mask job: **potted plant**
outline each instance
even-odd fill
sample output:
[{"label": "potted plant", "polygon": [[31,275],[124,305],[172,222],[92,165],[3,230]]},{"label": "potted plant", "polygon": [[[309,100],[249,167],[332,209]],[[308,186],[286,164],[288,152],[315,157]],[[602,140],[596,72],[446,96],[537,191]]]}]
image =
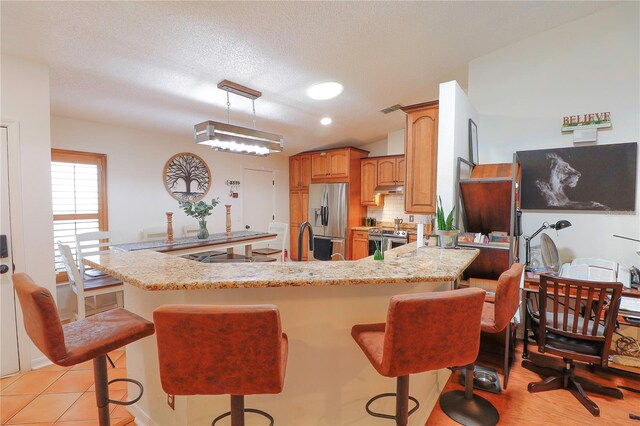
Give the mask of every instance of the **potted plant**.
[{"label": "potted plant", "polygon": [[199,229],[197,235],[197,239],[205,239],[209,237],[209,231],[208,233],[206,218],[212,214],[212,209],[220,203],[219,198],[213,198],[210,204],[204,201],[199,201],[195,203],[187,202],[179,202],[180,207],[183,208],[186,215],[197,219],[199,224]]},{"label": "potted plant", "polygon": [[438,197],[436,216],[437,228],[436,233],[438,236],[439,246],[442,248],[454,248],[457,246],[459,230],[453,226],[453,222],[455,206],[446,217],[444,211],[441,198]]}]

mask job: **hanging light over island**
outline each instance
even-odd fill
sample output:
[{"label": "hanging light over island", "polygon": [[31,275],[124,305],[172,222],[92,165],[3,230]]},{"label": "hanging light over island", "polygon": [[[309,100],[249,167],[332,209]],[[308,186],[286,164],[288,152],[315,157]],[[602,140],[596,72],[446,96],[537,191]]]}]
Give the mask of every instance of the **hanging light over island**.
[{"label": "hanging light over island", "polygon": [[210,120],[194,125],[194,137],[197,144],[210,146],[214,149],[220,151],[266,156],[273,152],[283,152],[283,136],[255,129],[255,99],[261,96],[262,93],[224,79],[217,87],[227,92],[227,113],[229,118],[230,110],[229,92],[251,99],[253,104],[254,124],[254,129]]}]

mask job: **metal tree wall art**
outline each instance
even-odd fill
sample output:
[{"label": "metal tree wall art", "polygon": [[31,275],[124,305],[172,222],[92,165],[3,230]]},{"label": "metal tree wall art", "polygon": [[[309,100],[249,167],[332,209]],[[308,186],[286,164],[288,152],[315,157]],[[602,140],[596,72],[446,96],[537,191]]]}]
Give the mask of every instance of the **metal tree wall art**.
[{"label": "metal tree wall art", "polygon": [[203,159],[196,155],[191,153],[179,153],[170,158],[165,165],[163,175],[165,187],[172,197],[179,201],[187,201],[192,202],[201,200],[206,194],[210,187],[211,176],[210,171]]}]

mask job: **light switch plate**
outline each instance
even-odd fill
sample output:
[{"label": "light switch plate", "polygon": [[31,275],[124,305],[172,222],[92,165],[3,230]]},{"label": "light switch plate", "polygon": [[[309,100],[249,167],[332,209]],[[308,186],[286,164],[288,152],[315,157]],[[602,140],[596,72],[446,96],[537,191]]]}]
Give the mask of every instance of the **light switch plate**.
[{"label": "light switch plate", "polygon": [[409,222],[414,222],[414,215],[409,215]]}]

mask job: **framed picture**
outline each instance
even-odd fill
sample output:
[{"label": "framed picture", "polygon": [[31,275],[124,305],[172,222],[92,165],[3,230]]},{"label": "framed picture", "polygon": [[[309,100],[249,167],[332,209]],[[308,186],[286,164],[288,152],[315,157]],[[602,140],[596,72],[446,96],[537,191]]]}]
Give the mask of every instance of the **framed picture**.
[{"label": "framed picture", "polygon": [[474,164],[479,164],[478,151],[478,139],[477,126],[475,122],[471,119],[469,119],[469,160]]},{"label": "framed picture", "polygon": [[522,171],[521,199],[522,209],[545,210],[619,211],[624,212],[635,212],[637,172],[637,143],[624,143],[603,145],[524,151],[517,152]]},{"label": "framed picture", "polygon": [[211,176],[210,170],[204,160],[195,154],[183,152],[175,155],[168,160],[164,167],[163,176],[164,184],[170,195],[178,201],[193,202],[201,200],[206,194],[210,188]]}]

